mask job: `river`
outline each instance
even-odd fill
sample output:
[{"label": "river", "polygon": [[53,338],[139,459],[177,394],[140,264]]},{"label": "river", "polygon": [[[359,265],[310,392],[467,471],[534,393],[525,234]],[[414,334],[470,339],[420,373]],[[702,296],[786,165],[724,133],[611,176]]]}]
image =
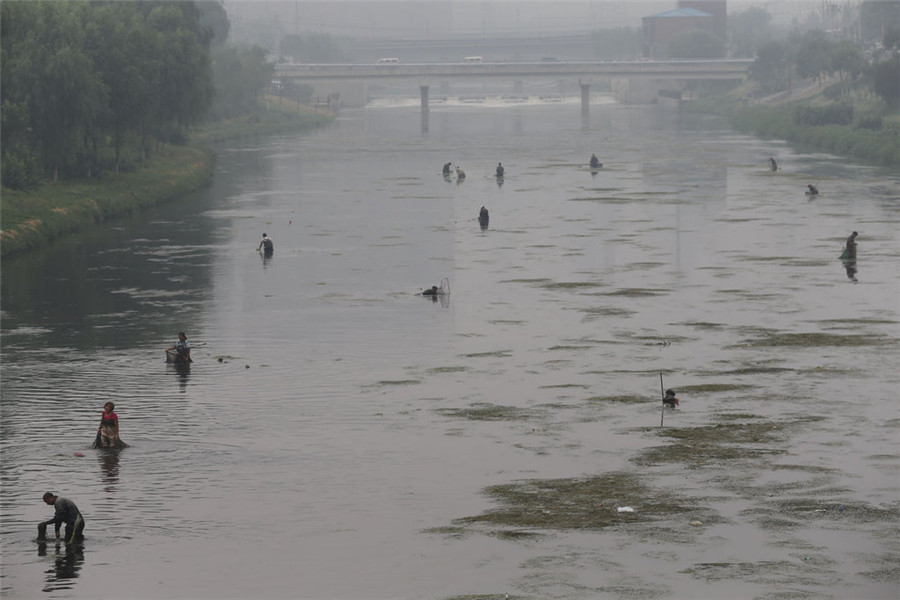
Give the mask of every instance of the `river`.
[{"label": "river", "polygon": [[[222,145],[212,186],[198,195],[110,223],[2,264],[2,596],[13,598],[689,598],[895,598],[900,596],[900,527],[897,390],[900,353],[900,182],[895,173],[736,134],[713,118],[598,100],[583,123],[578,102],[435,104],[424,136],[415,99],[344,111],[333,124],[313,131]],[[47,489],[76,501],[87,521],[83,548],[36,543],[36,524],[53,514],[40,498]],[[118,452],[89,449],[104,403],[114,401],[128,448]],[[543,504],[527,519],[490,486],[520,486]],[[185,330],[195,359],[189,373],[165,364],[163,352]],[[859,231],[857,263],[838,261],[844,239]],[[416,294],[447,277],[451,293],[435,301]],[[661,413],[660,385],[677,391],[680,407]],[[276,244],[272,259],[255,250],[264,231]],[[448,160],[466,171],[464,182],[439,173]],[[587,498],[564,487],[580,482],[598,486]],[[605,164],[595,174],[584,166],[593,152]],[[487,230],[477,220],[481,205],[491,212]],[[506,168],[502,183],[492,175],[498,161]],[[819,197],[804,196],[807,183],[817,184]],[[540,496],[556,485],[569,492]]]}]

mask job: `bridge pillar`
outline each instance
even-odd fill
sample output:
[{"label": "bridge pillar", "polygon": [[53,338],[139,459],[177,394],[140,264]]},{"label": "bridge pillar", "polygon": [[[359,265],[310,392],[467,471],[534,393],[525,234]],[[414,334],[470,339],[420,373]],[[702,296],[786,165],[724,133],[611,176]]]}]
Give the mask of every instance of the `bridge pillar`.
[{"label": "bridge pillar", "polygon": [[428,133],[429,129],[429,85],[420,85],[421,119],[421,133]]},{"label": "bridge pillar", "polygon": [[590,84],[582,83],[580,80],[579,83],[581,90],[581,113],[583,119],[587,119],[589,114],[589,106],[590,88]]}]

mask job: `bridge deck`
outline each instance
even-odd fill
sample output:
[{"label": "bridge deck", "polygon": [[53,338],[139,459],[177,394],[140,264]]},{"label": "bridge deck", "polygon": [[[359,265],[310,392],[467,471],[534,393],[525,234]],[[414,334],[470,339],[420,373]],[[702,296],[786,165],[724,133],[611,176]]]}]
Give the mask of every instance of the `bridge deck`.
[{"label": "bridge deck", "polygon": [[741,80],[746,78],[752,60],[739,60],[685,61],[609,61],[587,62],[507,62],[497,63],[365,64],[299,64],[277,65],[276,72],[277,77],[303,79],[347,79],[460,78],[535,77],[614,77],[664,79],[706,79]]}]

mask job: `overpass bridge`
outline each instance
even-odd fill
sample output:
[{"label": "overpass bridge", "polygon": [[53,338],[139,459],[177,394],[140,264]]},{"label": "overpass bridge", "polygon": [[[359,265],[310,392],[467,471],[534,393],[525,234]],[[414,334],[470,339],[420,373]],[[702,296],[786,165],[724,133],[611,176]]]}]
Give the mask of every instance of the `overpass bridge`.
[{"label": "overpass bridge", "polygon": [[281,78],[305,81],[331,80],[419,79],[423,81],[458,78],[475,78],[574,77],[582,79],[594,77],[612,77],[689,80],[745,80],[753,60],[729,60],[632,61],[552,62],[438,63],[406,64],[289,64],[276,66],[276,75]]},{"label": "overpass bridge", "polygon": [[437,82],[460,80],[520,81],[524,79],[577,79],[580,86],[582,115],[586,117],[589,110],[590,85],[602,81],[612,81],[614,93],[619,100],[630,102],[650,101],[664,89],[672,96],[672,90],[680,90],[684,82],[709,80],[740,81],[746,80],[752,60],[724,59],[720,60],[557,61],[521,62],[410,63],[368,64],[285,64],[276,66],[276,75],[279,79],[311,84],[317,88],[338,82],[359,82],[363,91],[357,103],[364,104],[367,83],[382,81],[414,81],[420,89],[423,132],[428,130],[428,100],[430,86]]}]

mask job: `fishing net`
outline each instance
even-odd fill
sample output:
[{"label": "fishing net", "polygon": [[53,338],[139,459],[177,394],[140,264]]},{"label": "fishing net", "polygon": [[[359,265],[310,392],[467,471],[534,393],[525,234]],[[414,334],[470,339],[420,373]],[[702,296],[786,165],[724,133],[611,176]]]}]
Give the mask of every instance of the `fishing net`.
[{"label": "fishing net", "polygon": [[[100,432],[97,432],[93,443],[91,448],[97,449],[104,448]],[[128,448],[128,444],[123,441],[119,438],[116,438],[114,448],[118,449]]]}]

